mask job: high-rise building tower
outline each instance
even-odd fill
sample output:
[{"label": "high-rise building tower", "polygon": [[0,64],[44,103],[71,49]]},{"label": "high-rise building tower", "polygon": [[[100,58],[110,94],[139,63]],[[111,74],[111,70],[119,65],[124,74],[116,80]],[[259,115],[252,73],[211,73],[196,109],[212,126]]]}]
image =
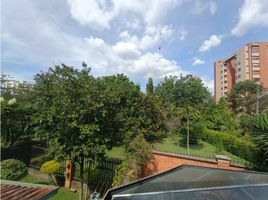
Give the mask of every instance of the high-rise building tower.
[{"label": "high-rise building tower", "polygon": [[229,91],[233,88],[235,84],[241,81],[248,80],[253,80],[262,85],[266,89],[268,89],[268,42],[258,42],[254,43],[250,43],[246,45],[225,59],[219,60],[214,63],[214,94],[217,101],[222,97],[226,96]]}]

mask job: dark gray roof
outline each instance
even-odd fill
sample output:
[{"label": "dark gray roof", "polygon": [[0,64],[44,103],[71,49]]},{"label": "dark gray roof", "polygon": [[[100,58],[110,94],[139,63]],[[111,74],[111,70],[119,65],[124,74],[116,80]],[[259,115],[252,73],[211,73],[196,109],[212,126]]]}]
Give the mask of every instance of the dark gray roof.
[{"label": "dark gray roof", "polygon": [[139,200],[156,199],[162,200],[163,199],[218,199],[223,200],[228,199],[241,199],[245,200],[249,199],[268,200],[268,173],[260,173],[249,171],[243,172],[195,166],[190,166],[184,165],[172,169],[137,181],[108,191],[104,198],[106,200],[112,199],[116,200],[127,199]]}]

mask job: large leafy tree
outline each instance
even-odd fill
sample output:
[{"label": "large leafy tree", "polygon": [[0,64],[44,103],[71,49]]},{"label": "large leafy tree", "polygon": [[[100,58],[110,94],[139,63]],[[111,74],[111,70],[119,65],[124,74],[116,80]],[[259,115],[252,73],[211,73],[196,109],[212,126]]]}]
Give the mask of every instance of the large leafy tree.
[{"label": "large leafy tree", "polygon": [[245,81],[243,81],[236,84],[232,90],[231,90],[229,96],[228,94],[228,99],[230,103],[233,110],[234,111],[237,113],[245,112],[246,113],[250,114],[254,113],[255,109],[254,105],[256,102],[256,98],[257,90],[258,86],[261,90],[262,89],[260,85],[253,81],[247,80]]},{"label": "large leafy tree", "polygon": [[[116,145],[122,145],[127,133],[131,128],[138,117],[139,113],[138,107],[140,104],[142,97],[139,86],[134,84],[129,78],[122,74],[108,76],[101,78],[101,82],[103,87],[103,93],[104,97],[106,114],[101,124],[103,131],[107,132],[111,136],[112,140],[111,144]],[[109,146],[112,147],[112,145]]]},{"label": "large leafy tree", "polygon": [[156,94],[162,101],[163,102],[170,103],[174,103],[176,106],[181,107],[193,106],[198,107],[202,107],[209,97],[209,93],[208,89],[204,86],[201,79],[193,76],[191,75],[185,75],[187,76],[173,77],[166,77],[163,82],[160,83],[156,88]]},{"label": "large leafy tree", "polygon": [[104,154],[105,150],[105,146],[109,141],[109,133],[102,130],[102,126],[100,124],[107,113],[104,104],[104,97],[101,92],[103,89],[100,80],[93,77],[90,73],[90,69],[83,64],[83,70],[78,70],[63,64],[60,66],[51,67],[48,72],[40,73],[35,76],[36,84],[35,92],[38,97],[37,102],[38,109],[34,119],[37,126],[36,130],[40,136],[47,140],[51,146],[55,148],[57,155],[70,159],[80,165],[81,196],[83,196],[83,183],[84,159],[87,158],[95,160]]}]

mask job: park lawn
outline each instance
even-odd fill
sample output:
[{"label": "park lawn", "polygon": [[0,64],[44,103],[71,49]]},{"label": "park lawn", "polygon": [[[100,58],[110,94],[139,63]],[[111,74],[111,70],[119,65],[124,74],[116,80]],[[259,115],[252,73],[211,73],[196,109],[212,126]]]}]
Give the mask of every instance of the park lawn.
[{"label": "park lawn", "polygon": [[[198,145],[190,145],[190,155],[200,157],[209,158],[213,159],[215,154],[219,154],[227,156],[231,159],[235,161],[245,162],[244,161],[244,160],[226,151],[224,151],[218,152],[216,147],[213,145],[203,141],[200,141]],[[187,148],[184,146],[179,146],[179,142],[180,136],[176,135],[172,134],[174,135],[170,135],[162,140],[161,142],[155,143],[153,145],[154,149],[157,150],[165,152],[175,153],[187,155]],[[111,150],[107,152],[108,157],[113,158],[119,159],[123,159],[125,158],[124,154],[124,150],[123,147],[116,147]]]},{"label": "park lawn", "polygon": [[[77,200],[79,199],[79,195],[77,191],[76,193],[70,191],[69,189],[62,187],[60,187],[57,192],[54,196],[49,199],[54,200]],[[43,184],[50,185],[52,184],[48,181],[41,179],[38,178],[33,176],[28,175],[17,181],[23,182],[37,184]]]}]

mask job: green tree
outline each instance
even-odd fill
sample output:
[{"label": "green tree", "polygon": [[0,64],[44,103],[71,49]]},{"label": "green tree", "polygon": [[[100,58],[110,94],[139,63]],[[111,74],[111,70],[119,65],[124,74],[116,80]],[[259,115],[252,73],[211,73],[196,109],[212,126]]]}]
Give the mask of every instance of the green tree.
[{"label": "green tree", "polygon": [[102,130],[110,134],[112,140],[109,142],[114,145],[122,145],[128,131],[132,128],[135,121],[139,114],[140,109],[137,109],[140,104],[142,97],[139,86],[134,84],[129,78],[122,74],[118,74],[116,75],[108,76],[101,78],[101,82],[103,87],[104,104],[106,112],[106,114],[101,124]]},{"label": "green tree", "polygon": [[222,131],[230,131],[234,130],[238,128],[238,125],[232,112],[228,110],[228,106],[226,101],[224,100],[226,99],[220,99],[218,103],[215,102],[215,100],[209,100],[205,107],[202,111],[202,121],[205,122],[206,128],[213,130]]},{"label": "green tree", "polygon": [[84,161],[85,157],[92,160],[96,160],[105,154],[106,145],[109,141],[109,134],[102,130],[100,123],[107,112],[104,105],[104,98],[101,92],[103,89],[100,80],[93,77],[90,73],[90,68],[88,68],[84,65],[82,70],[78,70],[63,64],[60,66],[51,67],[48,72],[40,73],[35,76],[36,84],[35,91],[38,98],[37,101],[38,110],[34,117],[35,122],[37,126],[36,129],[37,133],[43,138],[52,146],[57,149],[55,153],[59,156],[70,159],[74,162],[80,164],[80,169],[81,197],[83,197],[83,181]]},{"label": "green tree", "polygon": [[189,156],[190,143],[191,144],[198,144],[198,138],[199,140],[197,133],[194,132],[194,125],[200,118],[200,112],[196,108],[191,106],[186,106],[188,107],[181,108],[180,111],[179,111],[182,118],[181,121],[182,121],[182,125],[179,130],[182,135],[182,141],[181,139],[182,144],[186,144],[187,148],[187,152]]},{"label": "green tree", "polygon": [[146,85],[146,94],[153,94],[154,93],[154,89],[153,80],[150,76],[148,79],[148,81]]},{"label": "green tree", "polygon": [[247,81],[242,81],[236,84],[232,90],[231,90],[229,95],[228,96],[228,100],[230,103],[233,110],[234,111],[237,113],[239,113],[244,112],[249,114],[253,114],[255,110],[254,104],[256,103],[256,98],[257,88],[260,87],[261,89],[261,86],[255,82],[254,81],[246,80]]},{"label": "green tree", "polygon": [[173,77],[166,77],[163,82],[160,83],[156,88],[156,95],[160,98],[162,102],[170,103],[174,103],[175,105],[179,107],[192,106],[196,106],[197,108],[202,107],[209,97],[209,93],[208,89],[204,86],[201,79],[193,76],[191,75],[185,75],[187,76]]}]

